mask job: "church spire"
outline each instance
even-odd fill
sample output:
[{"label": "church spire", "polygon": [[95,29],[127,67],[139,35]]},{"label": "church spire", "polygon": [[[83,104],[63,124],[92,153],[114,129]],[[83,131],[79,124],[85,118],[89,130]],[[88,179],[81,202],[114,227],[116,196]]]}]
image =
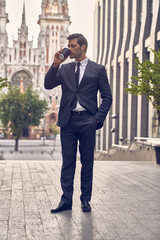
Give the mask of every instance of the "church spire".
[{"label": "church spire", "polygon": [[8,38],[6,28],[7,23],[9,22],[8,18],[8,14],[6,12],[6,1],[4,0],[0,0],[0,63],[2,59],[3,62],[4,52],[6,51],[4,50],[5,48],[8,44]]},{"label": "church spire", "polygon": [[[8,18],[8,14],[6,12],[6,0],[0,0],[0,17],[5,18],[7,24],[9,22]],[[3,20],[4,22],[4,19]]]},{"label": "church spire", "polygon": [[19,31],[18,29],[18,34],[22,36],[22,35],[26,38],[28,38],[28,28],[26,24],[26,20],[25,7],[25,2],[24,0],[23,5],[22,20],[22,21]]},{"label": "church spire", "polygon": [[25,25],[26,25],[26,21],[25,10],[25,2],[23,3],[23,7],[22,20],[22,24]]}]

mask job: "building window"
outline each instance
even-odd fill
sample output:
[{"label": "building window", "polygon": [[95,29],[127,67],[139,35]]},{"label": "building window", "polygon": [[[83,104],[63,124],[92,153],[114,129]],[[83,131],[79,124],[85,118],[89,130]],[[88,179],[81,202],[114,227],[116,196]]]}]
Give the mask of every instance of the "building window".
[{"label": "building window", "polygon": [[36,68],[33,68],[33,73],[36,74]]},{"label": "building window", "polygon": [[20,49],[19,53],[21,59],[22,57],[22,51]]},{"label": "building window", "polygon": [[52,7],[52,13],[54,14],[58,14],[58,7],[59,6],[55,5],[53,6]]},{"label": "building window", "polygon": [[14,52],[14,58],[16,61],[16,54],[17,52],[15,47]]},{"label": "building window", "polygon": [[149,3],[148,9],[149,15],[148,13],[149,17],[149,22],[148,33],[148,37],[150,34],[151,29],[153,14],[153,0],[150,0]]},{"label": "building window", "polygon": [[49,63],[49,47],[46,47],[46,63]]},{"label": "building window", "polygon": [[31,61],[31,49],[29,49],[29,61]]},{"label": "building window", "polygon": [[98,62],[100,47],[100,26],[101,20],[100,22],[101,16],[101,1],[99,1],[98,6],[98,20],[97,18],[98,22],[98,26],[97,39],[98,37],[97,42],[97,60]]},{"label": "building window", "polygon": [[47,65],[45,68],[45,73],[47,73],[49,69],[49,67]]}]

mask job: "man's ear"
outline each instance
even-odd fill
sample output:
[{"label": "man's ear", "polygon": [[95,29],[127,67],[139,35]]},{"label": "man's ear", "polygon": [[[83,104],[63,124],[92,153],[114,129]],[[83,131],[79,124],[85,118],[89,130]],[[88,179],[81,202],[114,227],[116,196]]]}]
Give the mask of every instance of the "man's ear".
[{"label": "man's ear", "polygon": [[86,46],[83,44],[81,47],[81,48],[84,52]]}]

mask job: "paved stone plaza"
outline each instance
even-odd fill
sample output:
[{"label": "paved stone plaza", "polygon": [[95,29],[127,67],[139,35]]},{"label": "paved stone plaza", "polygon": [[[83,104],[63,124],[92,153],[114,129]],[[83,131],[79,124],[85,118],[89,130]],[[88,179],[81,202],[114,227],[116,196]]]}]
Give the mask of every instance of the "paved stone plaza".
[{"label": "paved stone plaza", "polygon": [[108,240],[160,240],[160,166],[153,162],[134,162],[116,161],[112,162],[100,161],[95,161],[94,172],[94,180],[92,204],[92,213],[84,213],[81,211],[79,198],[80,192],[80,164],[77,160],[77,167],[75,179],[75,185],[73,207],[72,211],[68,211],[56,214],[50,214],[50,209],[57,206],[60,199],[61,192],[59,179],[60,175],[61,161],[54,160],[50,161],[26,161],[0,160],[0,167],[0,240],[69,240],[99,240],[103,239]]}]

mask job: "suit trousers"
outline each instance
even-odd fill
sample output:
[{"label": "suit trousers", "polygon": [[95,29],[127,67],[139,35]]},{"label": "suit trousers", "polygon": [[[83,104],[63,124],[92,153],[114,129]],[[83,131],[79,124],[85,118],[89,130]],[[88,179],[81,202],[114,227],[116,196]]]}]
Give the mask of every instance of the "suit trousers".
[{"label": "suit trousers", "polygon": [[85,200],[90,201],[91,199],[92,189],[93,169],[94,155],[95,141],[96,125],[96,121],[95,116],[86,111],[80,114],[76,113],[76,114],[72,113],[71,118],[67,126],[61,128],[61,136],[62,156],[63,160],[61,172],[61,185],[63,193],[61,199],[64,203],[72,204],[72,199],[74,187],[74,178],[76,166],[77,146],[79,145],[80,158],[81,164],[81,194],[80,199],[81,201]]}]

